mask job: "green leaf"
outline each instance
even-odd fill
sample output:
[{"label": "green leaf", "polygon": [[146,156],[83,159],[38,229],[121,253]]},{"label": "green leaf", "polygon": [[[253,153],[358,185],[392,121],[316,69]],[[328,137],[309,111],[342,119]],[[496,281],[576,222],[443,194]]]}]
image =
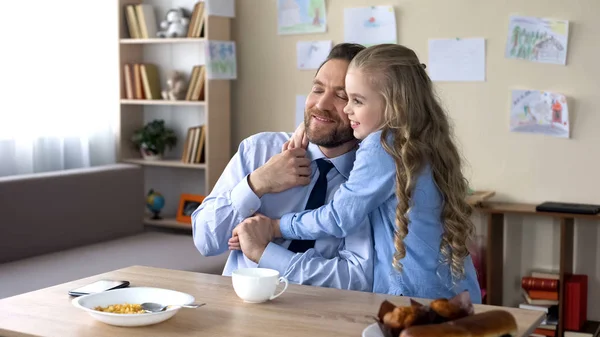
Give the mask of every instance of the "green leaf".
[{"label": "green leaf", "polygon": [[156,154],[163,154],[167,148],[172,149],[177,143],[177,137],[172,129],[166,128],[164,120],[154,120],[141,128],[136,130],[131,137],[131,140],[137,150],[143,147]]}]

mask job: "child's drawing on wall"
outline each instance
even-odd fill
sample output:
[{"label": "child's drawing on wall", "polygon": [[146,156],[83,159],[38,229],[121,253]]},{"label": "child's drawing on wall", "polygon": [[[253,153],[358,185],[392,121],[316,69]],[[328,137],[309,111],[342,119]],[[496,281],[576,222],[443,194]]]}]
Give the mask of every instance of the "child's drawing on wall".
[{"label": "child's drawing on wall", "polygon": [[206,63],[207,67],[207,78],[212,79],[236,79],[237,75],[236,57],[235,50],[235,41],[208,41],[207,46],[208,50]]},{"label": "child's drawing on wall", "polygon": [[326,12],[324,0],[277,0],[278,20],[278,34],[297,34],[320,33],[326,32]]},{"label": "child's drawing on wall", "polygon": [[566,64],[566,60],[568,39],[568,21],[551,19],[530,17],[512,16],[510,20],[508,36],[506,46],[506,58],[522,59],[536,62],[562,64]]},{"label": "child's drawing on wall", "polygon": [[510,126],[510,130],[514,132],[539,133],[557,137],[568,138],[569,134],[568,108],[565,96],[557,93],[540,91],[520,90],[513,90],[512,94]]}]

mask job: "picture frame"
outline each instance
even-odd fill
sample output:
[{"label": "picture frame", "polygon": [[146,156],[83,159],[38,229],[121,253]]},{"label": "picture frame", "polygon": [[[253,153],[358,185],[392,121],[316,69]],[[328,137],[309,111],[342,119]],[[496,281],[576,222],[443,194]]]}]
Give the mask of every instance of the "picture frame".
[{"label": "picture frame", "polygon": [[205,196],[192,194],[181,194],[176,219],[179,222],[190,224],[192,223],[191,218],[191,214],[198,208],[205,198]]}]

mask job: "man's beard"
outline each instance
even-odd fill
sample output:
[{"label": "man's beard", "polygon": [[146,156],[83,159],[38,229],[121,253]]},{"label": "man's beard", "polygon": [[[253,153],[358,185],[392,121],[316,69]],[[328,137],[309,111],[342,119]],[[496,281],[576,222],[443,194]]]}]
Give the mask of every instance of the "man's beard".
[{"label": "man's beard", "polygon": [[[334,148],[350,141],[355,140],[352,129],[349,125],[345,125],[338,116],[334,116],[319,109],[315,108],[312,108],[306,111],[304,121],[306,134],[309,141],[317,145],[327,148]],[[312,115],[323,117],[332,120],[335,127],[331,128],[328,132],[321,132],[317,133],[316,131],[311,129],[310,124],[312,120]]]}]

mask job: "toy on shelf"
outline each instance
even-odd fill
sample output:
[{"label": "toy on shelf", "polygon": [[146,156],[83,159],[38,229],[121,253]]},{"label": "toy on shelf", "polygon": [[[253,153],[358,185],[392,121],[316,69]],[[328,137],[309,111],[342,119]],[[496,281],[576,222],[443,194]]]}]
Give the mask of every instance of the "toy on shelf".
[{"label": "toy on shelf", "polygon": [[187,85],[183,74],[176,71],[172,71],[169,75],[167,81],[167,89],[162,91],[162,98],[166,100],[182,100],[185,98],[187,90]]},{"label": "toy on shelf", "polygon": [[186,15],[184,10],[181,8],[174,8],[169,10],[165,16],[165,20],[160,23],[161,30],[157,32],[157,36],[161,38],[167,38],[186,37],[187,35],[190,20]]}]

